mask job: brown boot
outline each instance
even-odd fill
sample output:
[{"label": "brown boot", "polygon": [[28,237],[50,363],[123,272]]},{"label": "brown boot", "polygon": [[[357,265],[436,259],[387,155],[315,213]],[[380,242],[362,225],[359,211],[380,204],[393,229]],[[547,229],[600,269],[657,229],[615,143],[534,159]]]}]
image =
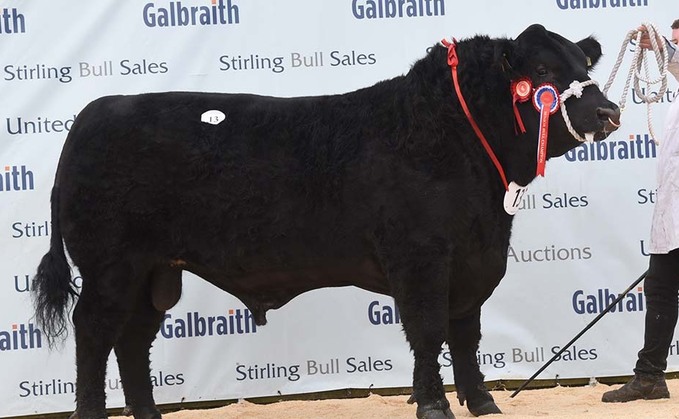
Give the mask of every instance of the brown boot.
[{"label": "brown boot", "polygon": [[632,379],[620,388],[612,391],[605,392],[602,397],[602,401],[607,403],[614,402],[626,402],[641,399],[647,400],[669,398],[670,394],[667,387],[664,376],[644,375],[636,374]]}]

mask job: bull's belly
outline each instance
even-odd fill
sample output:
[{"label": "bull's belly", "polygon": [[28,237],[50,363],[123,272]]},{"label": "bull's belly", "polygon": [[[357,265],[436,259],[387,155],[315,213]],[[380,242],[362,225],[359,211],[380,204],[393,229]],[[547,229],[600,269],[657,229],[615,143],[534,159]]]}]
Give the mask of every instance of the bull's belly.
[{"label": "bull's belly", "polygon": [[269,268],[234,274],[227,274],[222,270],[217,270],[187,262],[183,269],[192,272],[216,286],[240,299],[257,316],[264,316],[267,310],[279,308],[295,297],[305,292],[328,287],[355,286],[370,291],[388,295],[389,287],[381,268],[370,258],[358,260],[340,260],[328,261],[310,266],[305,266],[283,269]]}]

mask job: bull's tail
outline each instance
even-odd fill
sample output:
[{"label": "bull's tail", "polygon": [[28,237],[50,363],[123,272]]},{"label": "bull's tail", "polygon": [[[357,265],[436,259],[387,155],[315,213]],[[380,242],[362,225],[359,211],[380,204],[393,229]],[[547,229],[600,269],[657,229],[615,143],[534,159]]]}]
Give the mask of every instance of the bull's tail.
[{"label": "bull's tail", "polygon": [[56,184],[51,191],[51,208],[52,230],[49,250],[42,258],[32,283],[33,297],[37,322],[51,345],[56,337],[63,336],[67,330],[66,317],[68,305],[77,293],[72,283],[70,266],[65,254],[59,222],[59,189]]}]

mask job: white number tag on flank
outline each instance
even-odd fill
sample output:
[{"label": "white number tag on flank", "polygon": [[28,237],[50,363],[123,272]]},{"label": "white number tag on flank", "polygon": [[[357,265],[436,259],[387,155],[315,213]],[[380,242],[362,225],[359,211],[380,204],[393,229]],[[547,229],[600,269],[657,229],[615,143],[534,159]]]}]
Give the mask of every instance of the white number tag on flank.
[{"label": "white number tag on flank", "polygon": [[527,186],[521,186],[512,181],[509,185],[504,198],[504,208],[506,212],[510,215],[515,215],[518,211],[521,205],[522,201],[524,195],[527,190]]},{"label": "white number tag on flank", "polygon": [[208,110],[201,115],[201,122],[208,123],[214,125],[221,123],[225,118],[225,114],[218,110]]}]

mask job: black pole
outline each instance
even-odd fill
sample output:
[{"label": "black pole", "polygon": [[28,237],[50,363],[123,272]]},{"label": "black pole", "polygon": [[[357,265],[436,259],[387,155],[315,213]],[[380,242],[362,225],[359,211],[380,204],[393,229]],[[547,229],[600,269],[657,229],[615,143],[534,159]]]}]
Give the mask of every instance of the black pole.
[{"label": "black pole", "polygon": [[618,303],[635,287],[646,277],[648,271],[645,271],[641,276],[624,291],[579,333],[570,341],[562,347],[562,349],[557,353],[546,363],[528,379],[515,391],[511,394],[510,398],[514,397],[539,375],[543,371],[553,362],[578,339],[595,324]]}]

